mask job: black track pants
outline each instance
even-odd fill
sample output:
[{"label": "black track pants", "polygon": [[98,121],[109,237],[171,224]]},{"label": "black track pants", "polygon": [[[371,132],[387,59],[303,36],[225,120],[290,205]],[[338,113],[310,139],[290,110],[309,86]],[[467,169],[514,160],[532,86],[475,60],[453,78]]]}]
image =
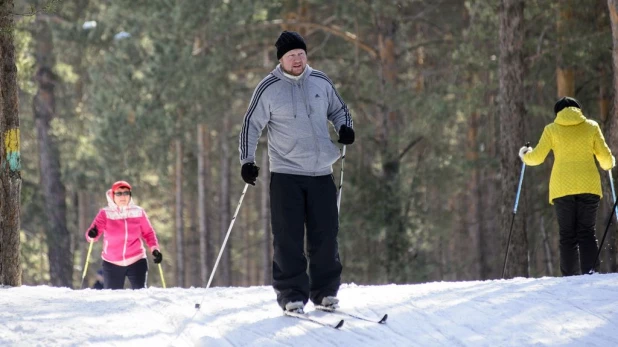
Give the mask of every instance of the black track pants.
[{"label": "black track pants", "polygon": [[[306,303],[310,299],[315,303],[320,304],[323,297],[337,295],[341,280],[342,265],[339,258],[337,237],[338,231],[338,212],[336,202],[337,191],[332,175],[314,177],[276,173],[272,173],[270,187],[272,232],[274,253],[273,260],[273,286],[276,292],[279,305],[284,309],[287,302],[302,301]],[[306,225],[307,255],[304,249],[305,227]]]},{"label": "black track pants", "polygon": [[104,261],[102,266],[103,270],[104,282],[105,289],[124,289],[125,276],[129,279],[132,289],[138,289],[145,288],[147,278],[148,264],[146,259],[140,259],[140,260],[128,266],[120,266]]},{"label": "black track pants", "polygon": [[588,273],[593,268],[598,249],[597,241],[595,233],[595,228],[596,218],[600,200],[600,196],[593,194],[577,194],[558,198],[553,200],[558,220],[560,235],[560,267],[563,276],[569,276]]}]

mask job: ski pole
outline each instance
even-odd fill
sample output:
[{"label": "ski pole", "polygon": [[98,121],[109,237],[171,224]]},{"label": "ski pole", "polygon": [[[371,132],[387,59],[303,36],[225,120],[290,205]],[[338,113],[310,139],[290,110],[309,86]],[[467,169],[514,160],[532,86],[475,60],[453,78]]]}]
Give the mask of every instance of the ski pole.
[{"label": "ski pole", "polygon": [[342,191],[343,179],[344,168],[344,164],[346,152],[346,145],[343,146],[341,164],[340,179],[340,183],[337,198],[337,204],[338,212],[340,211],[340,207]]},{"label": "ski pole", "polygon": [[599,260],[600,253],[610,225],[614,215],[618,216],[617,205],[618,207],[618,201],[616,200],[616,196],[611,169],[608,172],[610,184],[612,195],[614,202],[613,208],[612,209],[603,235],[602,240],[598,248],[597,254],[592,269],[589,270],[588,274],[593,274]]},{"label": "ski pole", "polygon": [[[515,200],[512,217],[510,225],[508,238],[507,242],[505,255],[502,273],[502,278],[504,278],[507,262],[508,257],[511,238],[514,221],[517,211],[519,200],[522,185],[526,166],[525,163],[522,163],[522,167]],[[527,142],[526,145],[528,147],[530,146],[530,142]]]},{"label": "ski pole", "polygon": [[95,241],[89,241],[90,245],[88,251],[83,273],[80,288],[83,288],[84,281],[87,271],[90,256],[94,242]]},{"label": "ski pole", "polygon": [[[247,190],[249,184],[247,183],[244,188],[240,198],[236,209],[228,229],[222,245],[212,271],[208,282],[206,288],[207,290],[210,286],[222,255],[229,237],[236,218]],[[195,306],[196,309],[199,309],[204,298],[203,296],[200,303],[196,303]]]},{"label": "ski pole", "polygon": [[163,273],[162,267],[160,263],[159,262],[158,266],[161,279],[163,287],[164,288],[166,288],[166,285]]}]

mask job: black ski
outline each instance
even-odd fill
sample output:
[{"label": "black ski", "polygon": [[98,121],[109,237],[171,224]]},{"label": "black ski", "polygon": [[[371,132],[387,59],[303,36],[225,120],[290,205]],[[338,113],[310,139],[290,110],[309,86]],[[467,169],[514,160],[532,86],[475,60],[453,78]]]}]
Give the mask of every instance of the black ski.
[{"label": "black ski", "polygon": [[385,324],[388,317],[388,314],[384,314],[381,319],[377,320],[378,319],[373,319],[362,316],[361,316],[344,311],[339,310],[335,308],[318,305],[314,307],[317,310],[338,314],[365,321],[377,323],[381,324]]},{"label": "black ski", "polygon": [[323,321],[313,317],[305,313],[301,313],[288,311],[284,311],[284,314],[288,316],[304,320],[315,323],[321,325],[325,327],[330,327],[336,329],[338,329],[342,327],[344,323],[344,320],[342,319],[335,324],[329,323]]}]

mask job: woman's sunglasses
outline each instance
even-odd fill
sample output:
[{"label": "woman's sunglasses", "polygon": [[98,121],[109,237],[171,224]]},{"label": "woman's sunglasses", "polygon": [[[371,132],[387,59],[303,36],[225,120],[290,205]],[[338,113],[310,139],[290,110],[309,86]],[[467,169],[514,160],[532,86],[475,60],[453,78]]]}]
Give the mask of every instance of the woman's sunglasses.
[{"label": "woman's sunglasses", "polygon": [[123,192],[115,192],[114,195],[118,197],[123,196],[123,195],[126,196],[131,196],[131,191],[125,191]]}]

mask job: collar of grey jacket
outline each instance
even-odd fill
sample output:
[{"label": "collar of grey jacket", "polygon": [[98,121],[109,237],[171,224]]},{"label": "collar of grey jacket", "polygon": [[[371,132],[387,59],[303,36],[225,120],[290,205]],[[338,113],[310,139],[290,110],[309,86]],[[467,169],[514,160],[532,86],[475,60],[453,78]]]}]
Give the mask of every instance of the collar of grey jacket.
[{"label": "collar of grey jacket", "polygon": [[288,77],[289,75],[283,71],[279,63],[275,69],[274,68],[273,75],[274,75],[282,80],[291,84],[302,84],[308,77],[311,73],[313,69],[307,64],[304,71],[303,72],[299,77],[298,79],[295,79]]}]

